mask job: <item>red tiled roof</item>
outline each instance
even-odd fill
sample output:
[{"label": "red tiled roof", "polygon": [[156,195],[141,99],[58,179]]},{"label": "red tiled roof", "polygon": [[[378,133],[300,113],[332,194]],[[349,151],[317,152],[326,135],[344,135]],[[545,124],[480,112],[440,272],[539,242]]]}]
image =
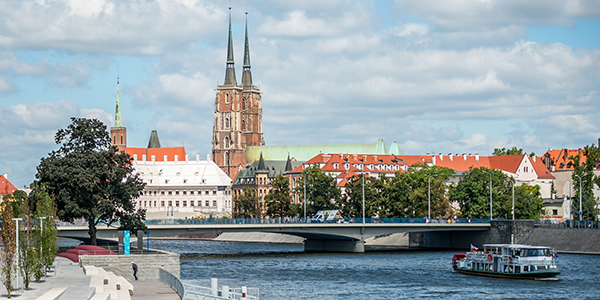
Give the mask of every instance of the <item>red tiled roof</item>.
[{"label": "red tiled roof", "polygon": [[580,158],[580,163],[586,162],[587,158],[584,154],[582,149],[563,149],[559,150],[548,150],[544,156],[540,157],[540,159],[544,159],[545,155],[549,155],[551,159],[554,163],[554,170],[557,171],[573,170],[573,167],[568,166],[570,161],[569,157],[574,156],[580,155],[581,159]]},{"label": "red tiled roof", "polygon": [[0,195],[5,195],[12,194],[16,191],[18,190],[5,176],[1,175],[0,176]]},{"label": "red tiled roof", "polygon": [[539,179],[553,179],[555,178],[550,172],[545,165],[542,160],[541,157],[538,157],[534,159],[530,159],[530,160],[537,175]]},{"label": "red tiled roof", "polygon": [[133,160],[134,155],[137,155],[137,161],[142,161],[144,155],[146,155],[146,160],[150,162],[153,154],[155,157],[155,161],[164,161],[164,156],[167,155],[167,161],[175,161],[175,155],[177,155],[179,161],[185,160],[186,153],[184,147],[177,147],[155,148],[137,148],[127,147],[125,152],[130,155]]}]

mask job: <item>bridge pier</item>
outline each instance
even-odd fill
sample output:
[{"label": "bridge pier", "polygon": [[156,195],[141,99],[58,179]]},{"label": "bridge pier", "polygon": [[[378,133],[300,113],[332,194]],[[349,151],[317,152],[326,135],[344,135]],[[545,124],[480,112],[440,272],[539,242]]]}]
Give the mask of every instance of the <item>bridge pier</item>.
[{"label": "bridge pier", "polygon": [[306,239],[304,242],[304,248],[305,252],[341,252],[364,253],[364,240],[329,240],[321,239],[317,240],[313,239]]}]

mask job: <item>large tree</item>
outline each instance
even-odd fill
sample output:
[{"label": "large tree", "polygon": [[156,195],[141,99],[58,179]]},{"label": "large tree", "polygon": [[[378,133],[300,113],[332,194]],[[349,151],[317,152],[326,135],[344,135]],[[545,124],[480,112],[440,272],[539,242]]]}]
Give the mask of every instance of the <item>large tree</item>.
[{"label": "large tree", "polygon": [[290,183],[288,178],[281,175],[277,175],[271,182],[272,189],[270,190],[268,195],[265,196],[265,201],[267,205],[267,210],[266,214],[270,217],[278,217],[280,218],[289,216],[292,214],[291,207]]},{"label": "large tree", "polygon": [[381,190],[382,180],[372,177],[367,177],[363,174],[358,174],[351,177],[345,185],[345,195],[341,198],[339,198],[337,205],[341,212],[343,218],[362,218],[363,196],[363,182],[364,184],[365,212],[365,218],[371,218],[378,215],[378,196],[381,195]]},{"label": "large tree", "polygon": [[[583,147],[583,155],[587,159],[583,163],[581,155],[570,156],[567,166],[573,168],[572,181],[573,179],[573,187],[576,192],[572,200],[575,212],[582,211],[582,219],[588,219],[588,217],[595,221],[597,214],[595,213],[596,199],[593,193],[593,189],[594,181],[600,188],[600,179],[593,174],[596,167],[597,162],[600,158],[600,149],[593,145]],[[582,201],[582,209],[579,204],[580,194]]]},{"label": "large tree", "polygon": [[464,173],[457,185],[450,190],[452,201],[456,201],[460,204],[461,210],[460,214],[465,217],[482,218],[490,218],[490,173],[492,178],[491,186],[492,194],[493,214],[496,218],[500,216],[504,217],[507,212],[505,203],[509,200],[512,204],[512,185],[515,180],[500,171],[482,167],[480,168],[473,168]]},{"label": "large tree", "polygon": [[120,228],[135,231],[146,228],[142,222],[145,217],[145,210],[141,209],[135,210],[135,199],[140,196],[145,185],[131,165],[131,159],[128,154],[119,152],[115,146],[111,146],[110,136],[105,125],[97,119],[72,118],[72,123],[65,129],[59,129],[55,136],[55,141],[60,147],[41,160],[36,176],[41,184],[45,184],[49,193],[53,195],[56,201],[58,218],[64,221],[71,222],[75,219],[82,218],[88,222],[90,244],[96,245],[96,226],[102,222],[108,225],[120,220],[124,223]]},{"label": "large tree", "polygon": [[302,197],[304,197],[304,183],[306,183],[306,197],[307,201],[306,208],[307,216],[314,216],[318,210],[324,210],[337,209],[336,204],[341,196],[341,191],[337,186],[336,178],[324,172],[316,163],[315,165],[305,168],[297,182],[296,192]]},{"label": "large tree", "polygon": [[[521,148],[517,148],[516,146],[510,149],[502,148],[495,148],[493,152],[494,157],[495,156],[510,155],[518,155],[523,154],[523,149]],[[529,156],[531,157],[535,156],[535,153],[531,152]]]}]

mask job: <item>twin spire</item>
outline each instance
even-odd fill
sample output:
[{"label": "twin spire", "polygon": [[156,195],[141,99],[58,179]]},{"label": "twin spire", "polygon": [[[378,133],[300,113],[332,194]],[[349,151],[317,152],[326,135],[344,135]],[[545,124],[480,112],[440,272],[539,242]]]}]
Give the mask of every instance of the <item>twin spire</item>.
[{"label": "twin spire", "polygon": [[116,105],[115,120],[114,127],[124,127],[122,126],[121,115],[120,103],[119,84],[119,77],[117,77],[117,98]]},{"label": "twin spire", "polygon": [[[237,86],[237,82],[235,74],[233,47],[232,29],[231,22],[231,5],[229,8],[229,22],[228,45],[227,52],[226,73],[225,78],[224,85],[230,85]],[[252,79],[251,72],[249,47],[248,36],[248,25],[247,18],[248,12],[246,12],[245,42],[244,51],[244,59],[242,79],[242,87],[252,87]]]}]

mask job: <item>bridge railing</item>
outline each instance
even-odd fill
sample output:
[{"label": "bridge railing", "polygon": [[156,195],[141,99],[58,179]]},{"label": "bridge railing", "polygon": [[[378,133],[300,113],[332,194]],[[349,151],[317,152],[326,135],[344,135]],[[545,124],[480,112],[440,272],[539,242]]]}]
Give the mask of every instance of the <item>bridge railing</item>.
[{"label": "bridge railing", "polygon": [[535,220],[534,223],[536,227],[551,228],[563,228],[586,229],[600,229],[600,223],[595,221],[586,221],[570,220],[566,220],[561,222],[548,219],[543,220]]},{"label": "bridge railing", "polygon": [[[363,223],[363,218],[341,218],[333,220],[320,220],[309,218],[239,218],[236,219],[228,218],[211,219],[209,218],[189,218],[187,219],[152,219],[144,221],[146,225],[222,225],[245,224],[251,225],[268,224],[305,224],[340,223]],[[374,223],[489,223],[490,219],[470,218],[434,218],[430,219],[422,218],[366,218],[365,223],[373,224]],[[80,221],[74,223],[58,222],[58,226],[87,226],[86,222]],[[112,227],[119,227],[119,222],[111,224]]]}]

